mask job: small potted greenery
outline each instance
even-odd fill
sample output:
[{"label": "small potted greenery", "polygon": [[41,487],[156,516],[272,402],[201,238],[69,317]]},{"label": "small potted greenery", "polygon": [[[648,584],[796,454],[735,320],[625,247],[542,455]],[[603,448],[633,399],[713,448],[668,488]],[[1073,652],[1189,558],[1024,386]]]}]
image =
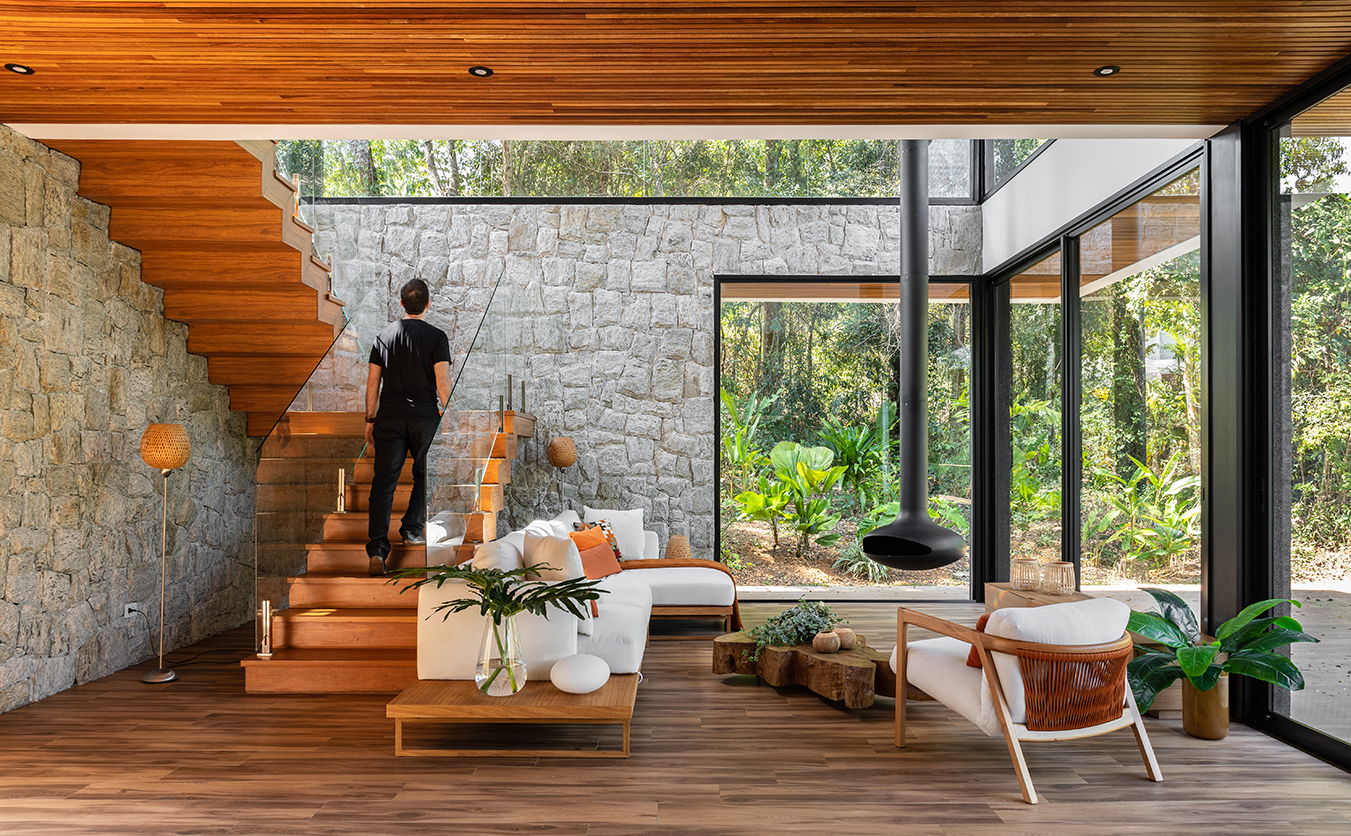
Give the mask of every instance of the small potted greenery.
[{"label": "small potted greenery", "polygon": [[1241,674],[1294,691],[1304,688],[1303,675],[1290,659],[1273,651],[1293,643],[1319,641],[1303,632],[1300,622],[1289,616],[1261,616],[1269,610],[1285,602],[1300,606],[1294,599],[1268,599],[1249,606],[1217,628],[1215,641],[1203,642],[1197,620],[1187,604],[1178,595],[1163,589],[1145,588],[1158,604],[1159,612],[1132,612],[1127,629],[1163,646],[1145,650],[1128,665],[1128,678],[1140,712],[1148,710],[1159,693],[1181,678],[1183,682],[1183,729],[1191,736],[1206,739],[1221,739],[1228,734],[1227,674]]},{"label": "small potted greenery", "polygon": [[816,634],[831,631],[835,626],[848,623],[840,619],[830,607],[820,602],[812,601],[800,601],[797,605],[784,611],[768,620],[763,624],[746,631],[746,635],[755,643],[755,647],[748,659],[756,661],[766,646],[791,646],[811,643]]},{"label": "small potted greenery", "polygon": [[509,696],[519,692],[526,684],[527,670],[521,650],[515,616],[523,611],[548,619],[550,607],[556,606],[580,618],[586,618],[585,603],[599,598],[598,582],[582,577],[561,581],[540,580],[540,571],[552,569],[542,563],[515,570],[475,569],[467,563],[456,567],[440,566],[399,570],[393,574],[390,583],[417,578],[415,582],[404,586],[401,593],[434,583],[438,589],[449,580],[464,581],[474,596],[448,600],[436,606],[433,612],[441,612],[443,619],[454,613],[476,608],[489,620],[485,624],[475,676],[476,685],[485,694],[491,696]]}]

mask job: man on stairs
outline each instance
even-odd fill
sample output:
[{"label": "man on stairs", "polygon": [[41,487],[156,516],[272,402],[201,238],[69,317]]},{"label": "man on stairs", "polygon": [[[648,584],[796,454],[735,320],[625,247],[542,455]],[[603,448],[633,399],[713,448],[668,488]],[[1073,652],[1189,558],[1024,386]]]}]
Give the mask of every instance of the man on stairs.
[{"label": "man on stairs", "polygon": [[365,438],[374,451],[374,472],[369,501],[369,575],[384,576],[391,547],[388,535],[394,495],[405,459],[412,454],[412,492],[399,529],[405,544],[425,544],[426,457],[434,439],[442,410],[450,395],[449,367],[451,356],[446,333],[424,321],[430,289],[422,279],[412,279],[401,288],[401,303],[406,316],[386,326],[374,340],[369,360]]}]

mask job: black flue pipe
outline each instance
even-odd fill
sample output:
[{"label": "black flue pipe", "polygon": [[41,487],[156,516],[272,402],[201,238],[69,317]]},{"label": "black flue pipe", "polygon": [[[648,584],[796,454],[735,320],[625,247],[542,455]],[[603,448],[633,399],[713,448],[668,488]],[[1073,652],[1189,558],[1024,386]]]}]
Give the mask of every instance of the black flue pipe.
[{"label": "black flue pipe", "polygon": [[865,556],[888,567],[906,570],[921,570],[941,567],[957,561],[966,553],[966,543],[960,535],[932,522],[928,513],[928,457],[927,404],[929,257],[928,140],[901,140],[900,145],[899,234],[900,257],[899,298],[899,382],[898,485],[899,513],[894,521],[871,531],[861,542]]}]

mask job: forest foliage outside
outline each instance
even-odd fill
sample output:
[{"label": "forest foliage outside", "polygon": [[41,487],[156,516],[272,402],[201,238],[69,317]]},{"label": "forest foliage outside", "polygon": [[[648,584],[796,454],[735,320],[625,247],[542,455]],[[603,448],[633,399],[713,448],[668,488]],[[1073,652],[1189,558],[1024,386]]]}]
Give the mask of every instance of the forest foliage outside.
[{"label": "forest foliage outside", "polygon": [[[331,196],[634,197],[887,197],[897,195],[898,153],[896,141],[801,140],[598,141],[406,140],[284,141],[277,144],[278,169],[286,176],[298,175],[304,198]],[[930,142],[931,196],[970,198],[972,141],[944,139]],[[1019,152],[1011,147],[1001,152],[1004,161]]]},{"label": "forest foliage outside", "polygon": [[[897,367],[895,349],[895,306],[880,303],[769,302],[723,302],[720,326],[722,556],[744,584],[819,585],[878,583],[960,586],[970,581],[968,561],[930,572],[894,572],[862,556],[861,536],[896,515]],[[967,536],[970,510],[969,307],[965,304],[931,305],[929,328],[929,416],[931,517]]]}]

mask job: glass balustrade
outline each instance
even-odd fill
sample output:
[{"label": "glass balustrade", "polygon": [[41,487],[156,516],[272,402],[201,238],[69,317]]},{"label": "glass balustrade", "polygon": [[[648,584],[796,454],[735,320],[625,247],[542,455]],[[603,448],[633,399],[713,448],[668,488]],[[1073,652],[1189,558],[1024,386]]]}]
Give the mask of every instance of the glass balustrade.
[{"label": "glass balustrade", "polygon": [[[365,401],[371,334],[361,334],[350,320],[260,446],[256,488],[256,649],[260,654],[291,645],[290,620],[271,615],[302,606],[317,611],[336,606],[333,595],[346,578],[367,576],[369,563],[366,551],[374,451],[365,443]],[[430,523],[426,533],[434,563],[452,561],[462,548],[496,537],[496,512],[503,506],[503,491],[521,424],[519,400],[507,401],[507,363],[510,357],[510,334],[502,323],[509,294],[494,280],[488,287],[469,289],[463,303],[447,309],[433,308],[428,320],[448,331],[452,354],[452,395],[429,458],[426,498]],[[428,546],[402,543],[395,533],[387,565],[392,569],[427,565]],[[411,460],[401,475],[394,497],[392,532],[412,497]]]}]

